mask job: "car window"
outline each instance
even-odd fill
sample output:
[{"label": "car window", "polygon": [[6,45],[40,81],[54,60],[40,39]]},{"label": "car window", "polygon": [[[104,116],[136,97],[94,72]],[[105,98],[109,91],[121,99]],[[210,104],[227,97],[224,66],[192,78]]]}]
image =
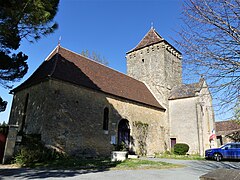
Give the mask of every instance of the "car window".
[{"label": "car window", "polygon": [[240,144],[236,144],[236,148],[240,148]]},{"label": "car window", "polygon": [[225,149],[227,146],[227,149],[233,149],[240,148],[240,144],[227,144],[222,146],[219,148]]},{"label": "car window", "polygon": [[224,146],[223,149],[227,149],[226,148],[230,149],[231,148],[231,144],[228,144]]}]

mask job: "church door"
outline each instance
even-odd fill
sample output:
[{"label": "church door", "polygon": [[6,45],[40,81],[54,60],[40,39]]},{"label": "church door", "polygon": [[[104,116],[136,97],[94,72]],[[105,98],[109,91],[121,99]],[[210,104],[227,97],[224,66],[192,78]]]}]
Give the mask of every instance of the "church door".
[{"label": "church door", "polygon": [[123,119],[119,122],[118,127],[118,143],[119,145],[123,143],[125,144],[128,149],[130,142],[130,129],[128,120],[124,119]]}]

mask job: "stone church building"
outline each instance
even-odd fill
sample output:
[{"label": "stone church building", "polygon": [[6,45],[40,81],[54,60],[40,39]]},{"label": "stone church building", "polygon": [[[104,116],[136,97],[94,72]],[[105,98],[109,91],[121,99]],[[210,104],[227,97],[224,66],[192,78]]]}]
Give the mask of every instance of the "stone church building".
[{"label": "stone church building", "polygon": [[182,84],[182,76],[181,53],[157,33],[152,27],[137,46],[128,52],[126,57],[127,63],[127,75],[119,72],[60,46],[57,46],[40,66],[24,83],[12,90],[14,97],[9,122],[10,128],[6,146],[5,159],[11,156],[17,143],[21,142],[20,134],[38,134],[44,144],[59,151],[78,156],[109,156],[114,144],[124,143],[130,151],[139,154],[151,155],[169,150],[177,143],[187,143],[190,147],[189,153],[203,155],[205,149],[210,147],[209,137],[214,126],[214,115],[212,105],[212,99],[206,83],[203,79],[193,84]]}]

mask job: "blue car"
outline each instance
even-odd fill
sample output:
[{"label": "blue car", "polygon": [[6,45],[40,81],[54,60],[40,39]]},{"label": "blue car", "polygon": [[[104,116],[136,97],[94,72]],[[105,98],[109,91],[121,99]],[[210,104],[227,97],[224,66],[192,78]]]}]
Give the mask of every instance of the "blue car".
[{"label": "blue car", "polygon": [[205,158],[208,159],[213,159],[217,161],[221,161],[223,159],[232,159],[236,160],[236,159],[240,160],[240,142],[236,143],[228,143],[224,145],[219,148],[217,148],[209,149],[205,151]]}]

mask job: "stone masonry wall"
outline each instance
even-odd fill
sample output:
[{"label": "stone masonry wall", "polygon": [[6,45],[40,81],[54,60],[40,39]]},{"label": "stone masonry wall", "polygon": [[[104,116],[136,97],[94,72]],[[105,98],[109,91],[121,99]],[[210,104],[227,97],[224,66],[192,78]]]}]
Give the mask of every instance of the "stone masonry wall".
[{"label": "stone masonry wall", "polygon": [[[166,125],[163,119],[164,112],[132,102],[110,96],[102,93],[59,81],[53,80],[49,80],[16,93],[14,96],[14,102],[9,122],[12,124],[17,124],[21,126],[22,114],[26,94],[29,93],[29,98],[26,116],[26,122],[24,132],[28,133],[41,134],[42,139],[46,145],[52,146],[61,151],[63,151],[73,155],[84,156],[93,156],[104,155],[108,156],[113,149],[113,145],[110,143],[112,138],[117,140],[117,134],[118,122],[122,119],[127,119],[129,122],[131,130],[131,136],[133,140],[132,145],[134,150],[138,152],[138,146],[135,133],[132,127],[134,122],[139,121],[149,124],[149,132],[147,138],[147,153],[151,154],[164,151],[166,138],[164,135],[164,130]],[[103,114],[105,106],[109,108],[109,131],[103,131]]]},{"label": "stone masonry wall", "polygon": [[203,156],[206,149],[208,149],[212,147],[216,147],[216,142],[210,144],[209,138],[214,128],[214,113],[212,105],[212,99],[209,91],[207,87],[206,83],[204,83],[202,90],[198,93],[196,97],[171,100],[170,103],[170,127],[171,131],[170,134],[170,138],[176,138],[178,144],[180,142],[187,143],[190,147],[189,153],[193,154],[197,153]]},{"label": "stone masonry wall", "polygon": [[176,138],[176,143],[185,143],[189,145],[190,149],[189,148],[189,153],[192,154],[200,153],[199,146],[199,138],[198,128],[199,130],[197,119],[198,114],[197,113],[197,101],[198,101],[197,97],[193,97],[191,98],[187,98],[172,100],[171,99],[169,103],[170,105],[170,130],[171,128],[170,134],[170,138]]},{"label": "stone masonry wall", "polygon": [[176,85],[180,85],[182,82],[182,74],[181,59],[177,53],[164,42],[161,42],[141,49],[130,53],[127,56],[127,74],[132,77],[138,80],[146,83],[157,99],[163,106],[167,108],[168,102],[169,93],[172,87]]},{"label": "stone masonry wall", "polygon": [[204,151],[207,149],[217,147],[217,143],[216,140],[211,144],[209,140],[210,135],[212,134],[212,130],[215,129],[215,123],[214,112],[212,104],[212,98],[207,85],[206,82],[204,82],[203,87],[199,94],[199,101],[202,107],[201,108],[201,117],[202,115],[201,124],[202,138],[202,154],[204,154]]},{"label": "stone masonry wall", "polygon": [[[127,74],[132,77],[140,81],[144,82],[156,98],[161,105],[166,109],[165,115],[164,117],[166,126],[165,131],[165,136],[169,138],[169,103],[168,98],[171,90],[174,86],[182,83],[182,74],[181,55],[176,52],[170,45],[163,41],[159,43],[134,51],[130,53],[126,56],[127,60]],[[169,149],[169,140],[167,145]]]}]

